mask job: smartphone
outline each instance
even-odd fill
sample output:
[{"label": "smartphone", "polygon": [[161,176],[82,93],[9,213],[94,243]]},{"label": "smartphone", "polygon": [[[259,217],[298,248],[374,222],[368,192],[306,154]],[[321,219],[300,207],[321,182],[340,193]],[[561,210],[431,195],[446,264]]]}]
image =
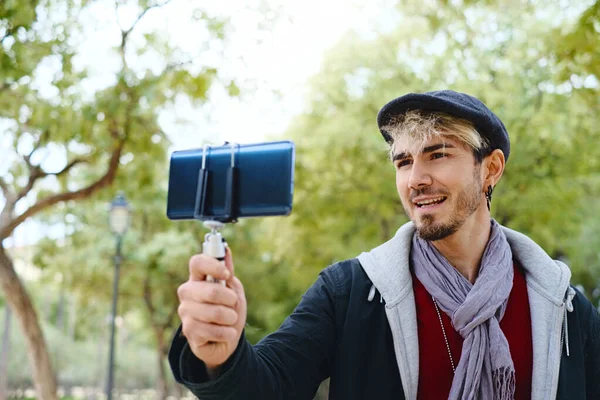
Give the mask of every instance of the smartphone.
[{"label": "smartphone", "polygon": [[[170,159],[167,207],[167,218],[174,220],[197,219],[204,220],[222,220],[228,209],[234,211],[235,219],[245,217],[288,215],[291,213],[294,181],[295,145],[291,140],[250,144],[232,145],[228,144],[216,147],[207,147],[173,152]],[[232,194],[235,198],[233,206],[229,207]],[[231,170],[235,170],[235,179],[232,180]]]}]

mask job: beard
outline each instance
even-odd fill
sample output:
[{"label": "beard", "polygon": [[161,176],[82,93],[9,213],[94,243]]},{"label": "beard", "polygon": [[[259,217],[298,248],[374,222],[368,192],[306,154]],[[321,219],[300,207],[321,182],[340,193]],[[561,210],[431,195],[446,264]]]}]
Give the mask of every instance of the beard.
[{"label": "beard", "polygon": [[[478,209],[481,203],[482,189],[483,185],[479,178],[479,172],[476,168],[473,181],[470,185],[466,187],[457,195],[455,203],[450,212],[449,220],[446,222],[436,222],[436,218],[431,214],[425,214],[421,216],[420,221],[412,220],[415,224],[417,233],[420,238],[429,241],[435,241],[443,239],[457,232],[467,219],[470,216]],[[414,196],[441,194],[427,188],[414,193]]]}]

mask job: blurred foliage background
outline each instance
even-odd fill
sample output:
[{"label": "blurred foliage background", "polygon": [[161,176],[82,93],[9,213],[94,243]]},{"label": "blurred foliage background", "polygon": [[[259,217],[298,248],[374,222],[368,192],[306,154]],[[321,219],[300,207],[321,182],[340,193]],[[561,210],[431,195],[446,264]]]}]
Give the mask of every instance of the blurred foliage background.
[{"label": "blurred foliage background", "polygon": [[[57,387],[61,396],[102,397],[106,369],[115,241],[107,225],[107,203],[122,189],[134,208],[133,225],[125,238],[119,302],[116,389],[141,397],[185,396],[187,392],[173,382],[165,359],[171,335],[178,325],[176,287],[187,278],[187,261],[200,247],[204,232],[197,222],[170,222],[165,216],[169,138],[158,123],[158,113],[172,106],[179,95],[199,106],[210,101],[206,92],[214,85],[221,85],[233,97],[244,93],[234,80],[224,79],[217,67],[200,67],[162,35],[145,32],[142,46],[128,41],[146,12],[165,4],[148,0],[134,1],[139,18],[131,26],[121,28],[121,45],[113,51],[122,61],[111,85],[95,92],[83,88],[87,72],[75,67],[77,37],[83,32],[77,17],[95,2],[77,0],[10,0],[0,3],[0,140],[9,151],[2,154],[0,237],[0,278],[3,290],[0,371],[6,371],[0,390],[2,398],[31,396],[26,390],[37,387],[39,398],[50,398]],[[399,1],[390,8],[389,17],[366,33],[352,30],[324,56],[320,72],[312,77],[304,109],[281,134],[269,139],[293,139],[297,146],[294,210],[291,217],[243,220],[223,232],[235,253],[236,271],[245,286],[249,304],[248,337],[254,342],[278,327],[322,268],[336,261],[352,257],[390,238],[406,219],[395,190],[393,169],[375,123],[376,113],[385,102],[407,92],[450,88],[476,95],[502,118],[510,133],[512,149],[506,172],[495,193],[492,214],[499,222],[529,235],[553,256],[569,263],[574,281],[596,305],[600,303],[600,146],[600,1]],[[45,238],[26,248],[11,247],[8,240],[16,227],[32,218],[41,225],[62,227],[65,235]],[[206,42],[226,41],[227,22],[200,12],[194,16],[208,34]],[[37,76],[47,63],[58,63],[60,72],[49,78],[52,91],[40,90]],[[61,154],[64,168],[50,171],[45,163],[50,153]],[[136,68],[132,59],[154,57],[152,67]],[[36,373],[32,365],[47,352],[50,362]],[[41,338],[29,333],[38,330],[43,334],[42,349],[30,349]]]}]

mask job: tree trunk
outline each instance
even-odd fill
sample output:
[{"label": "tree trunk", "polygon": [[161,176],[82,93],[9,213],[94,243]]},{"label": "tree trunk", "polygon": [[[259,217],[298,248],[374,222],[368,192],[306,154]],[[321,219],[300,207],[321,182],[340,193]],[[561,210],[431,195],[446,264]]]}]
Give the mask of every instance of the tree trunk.
[{"label": "tree trunk", "polygon": [[0,283],[8,303],[18,319],[22,333],[27,344],[29,360],[37,393],[40,400],[57,400],[57,381],[52,366],[50,357],[42,330],[38,320],[36,311],[22,283],[16,273],[11,259],[8,257],[2,244],[0,242]]},{"label": "tree trunk", "polygon": [[159,374],[158,378],[157,395],[157,399],[163,400],[167,398],[168,394],[167,376],[164,363],[165,358],[167,351],[165,343],[165,334],[164,329],[156,326],[154,330],[157,341],[158,370]]},{"label": "tree trunk", "polygon": [[3,335],[2,342],[2,348],[0,354],[0,400],[4,400],[8,398],[8,368],[10,345],[11,326],[12,314],[10,306],[9,307],[7,303],[5,306],[5,322]]}]

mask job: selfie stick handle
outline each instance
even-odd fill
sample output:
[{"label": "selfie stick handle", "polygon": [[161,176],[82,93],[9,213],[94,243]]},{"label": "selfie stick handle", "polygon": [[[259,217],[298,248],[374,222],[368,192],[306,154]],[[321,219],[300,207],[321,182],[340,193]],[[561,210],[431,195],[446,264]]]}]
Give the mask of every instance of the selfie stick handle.
[{"label": "selfie stick handle", "polygon": [[[236,216],[237,198],[238,170],[235,164],[235,151],[239,145],[231,143],[231,163],[226,173],[225,190],[225,207],[224,214],[216,216],[204,221],[204,226],[211,231],[205,235],[202,252],[206,255],[214,258],[224,263],[227,244],[219,231],[225,226],[225,223],[231,223],[237,220]],[[210,146],[204,145],[203,152],[202,164],[199,172],[196,199],[195,212],[194,216],[197,220],[206,218],[205,211],[208,183],[210,175],[207,166],[207,156],[210,150]],[[223,280],[216,280],[213,276],[207,275],[206,280],[212,282],[216,282],[225,286],[226,282]]]},{"label": "selfie stick handle", "polygon": [[[202,253],[206,255],[214,258],[224,263],[227,243],[223,238],[219,230],[225,227],[223,223],[216,221],[205,221],[203,225],[211,230],[211,231],[205,235],[205,239],[203,243],[203,249]],[[223,280],[216,280],[211,275],[207,275],[206,280],[210,282],[217,282],[224,286],[227,283]]]}]

